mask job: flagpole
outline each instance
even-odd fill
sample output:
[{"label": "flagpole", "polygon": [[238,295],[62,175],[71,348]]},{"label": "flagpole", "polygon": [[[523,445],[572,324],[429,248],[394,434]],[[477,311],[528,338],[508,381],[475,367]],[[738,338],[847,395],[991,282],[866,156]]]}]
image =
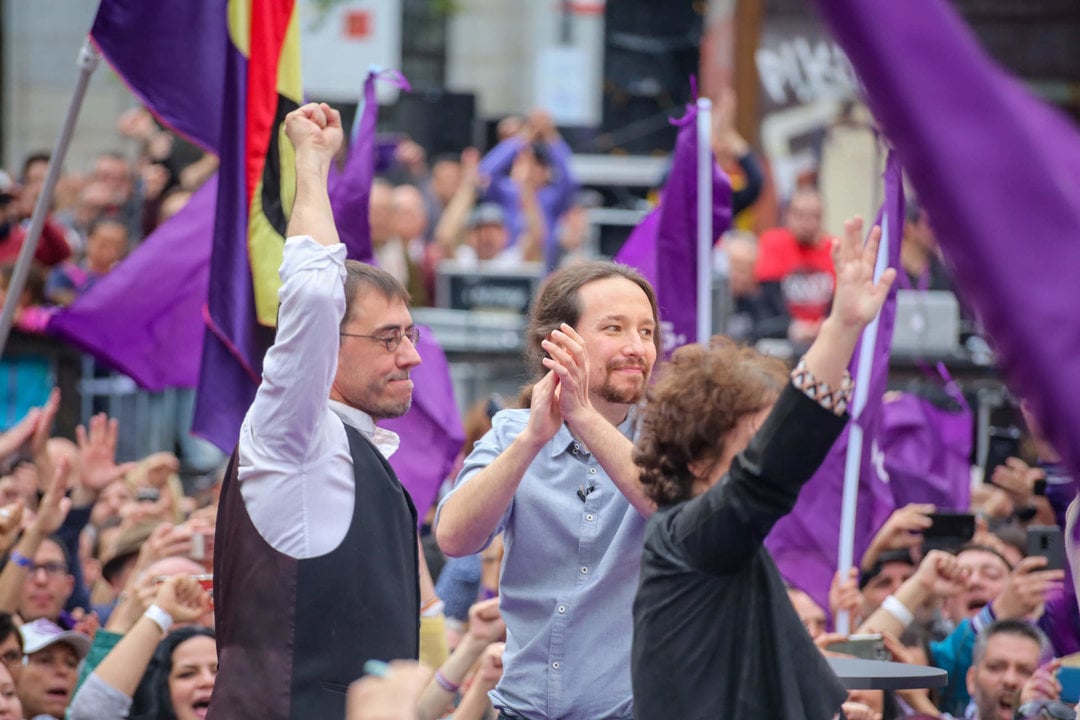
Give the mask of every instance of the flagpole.
[{"label": "flagpole", "polygon": [[697,103],[697,295],[697,343],[707,344],[712,334],[712,260],[713,173],[711,143],[711,101],[707,98],[698,98]]},{"label": "flagpole", "polygon": [[13,323],[18,300],[24,288],[32,260],[40,239],[48,209],[74,129],[90,78],[100,62],[100,55],[87,37],[79,53],[78,60],[79,73],[63,124],[51,155],[47,173],[33,211],[30,228],[20,250],[6,296],[0,321],[0,356],[5,349]]},{"label": "flagpole", "polygon": [[[853,561],[858,490],[864,437],[862,427],[858,421],[867,403],[881,313],[863,330],[857,363],[851,414],[853,421],[849,423],[849,434],[845,465],[840,532],[837,564],[841,579],[846,579],[849,568],[853,566]],[[874,273],[875,284],[888,266],[891,219],[887,211],[882,211],[881,236]],[[851,633],[849,611],[841,610],[836,617],[836,632],[846,635]]]}]

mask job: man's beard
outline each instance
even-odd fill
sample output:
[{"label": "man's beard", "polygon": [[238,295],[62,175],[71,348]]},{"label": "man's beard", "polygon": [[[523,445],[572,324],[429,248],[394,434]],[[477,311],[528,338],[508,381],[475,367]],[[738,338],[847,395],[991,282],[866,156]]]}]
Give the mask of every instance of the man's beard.
[{"label": "man's beard", "polygon": [[409,375],[403,374],[383,379],[374,383],[367,388],[367,397],[363,399],[363,404],[357,404],[358,408],[362,410],[376,420],[389,419],[400,417],[407,413],[411,406],[412,398],[412,392],[404,399],[396,399],[382,397],[390,381],[408,379]]},{"label": "man's beard", "polygon": [[[601,398],[608,402],[622,404],[636,404],[643,398],[648,381],[649,371],[643,362],[624,362],[609,365],[604,381],[598,393]],[[615,371],[629,367],[639,367],[642,371],[640,384],[633,386],[626,385],[620,386],[614,383]]]}]

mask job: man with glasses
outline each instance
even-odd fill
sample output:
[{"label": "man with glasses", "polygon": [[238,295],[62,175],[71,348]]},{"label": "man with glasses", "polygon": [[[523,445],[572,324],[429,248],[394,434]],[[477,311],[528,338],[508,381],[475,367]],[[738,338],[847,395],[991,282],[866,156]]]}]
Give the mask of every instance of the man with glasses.
[{"label": "man with glasses", "polygon": [[70,574],[67,558],[63,546],[51,537],[42,541],[30,564],[26,564],[27,575],[23,585],[18,612],[22,620],[27,622],[41,618],[45,618],[53,622],[69,628],[71,624],[68,618],[60,616],[74,588],[74,577]]},{"label": "man with glasses", "polygon": [[296,191],[280,273],[282,280],[276,342],[265,357],[262,383],[242,425],[238,448],[222,488],[215,556],[215,599],[220,670],[208,718],[250,718],[344,717],[346,686],[361,675],[364,661],[418,657],[419,613],[416,510],[385,459],[398,447],[398,436],[375,426],[378,420],[402,416],[410,407],[412,392],[411,370],[420,363],[406,289],[387,272],[347,260],[335,226],[327,192],[328,171],[343,138],[339,114],[324,104],[308,104],[288,115],[285,130],[296,152]]}]

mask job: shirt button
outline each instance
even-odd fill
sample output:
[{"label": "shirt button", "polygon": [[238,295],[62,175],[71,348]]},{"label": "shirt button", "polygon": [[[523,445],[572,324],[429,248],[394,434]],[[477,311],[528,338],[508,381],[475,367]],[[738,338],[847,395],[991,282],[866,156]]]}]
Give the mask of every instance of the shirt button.
[{"label": "shirt button", "polygon": [[580,449],[580,445],[577,443],[576,442],[573,446],[573,448],[574,452],[578,452]]},{"label": "shirt button", "polygon": [[566,612],[566,606],[564,605],[559,605],[557,609],[560,614],[562,614]]},{"label": "shirt button", "polygon": [[560,669],[560,662],[556,661],[552,663],[552,668],[556,670]]},{"label": "shirt button", "polygon": [[596,468],[590,468],[590,474],[596,474],[597,472]]},{"label": "shirt button", "polygon": [[587,574],[588,572],[588,568],[584,566],[582,567],[581,568],[581,573],[583,574]]},{"label": "shirt button", "polygon": [[586,516],[586,520],[589,521],[593,521],[594,519],[594,515],[592,514],[587,514]]}]

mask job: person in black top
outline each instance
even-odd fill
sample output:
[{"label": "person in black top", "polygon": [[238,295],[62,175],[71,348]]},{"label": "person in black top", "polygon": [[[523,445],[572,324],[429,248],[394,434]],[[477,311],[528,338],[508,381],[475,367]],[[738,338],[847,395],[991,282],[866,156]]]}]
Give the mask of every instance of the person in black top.
[{"label": "person in black top", "polygon": [[632,677],[636,719],[645,720],[665,718],[769,718],[773,720],[828,720],[838,714],[847,694],[802,625],[788,598],[780,574],[762,543],[774,523],[793,508],[800,489],[818,467],[845,424],[852,383],[846,369],[863,328],[877,315],[896,273],[890,269],[874,284],[873,273],[880,232],[876,227],[863,248],[860,219],[846,222],[844,239],[833,244],[837,281],[835,301],[818,337],[791,375],[780,362],[722,339],[709,348],[693,345],[678,349],[650,392],[641,418],[635,456],[646,493],[659,506],[646,527],[641,579],[633,610]]}]

